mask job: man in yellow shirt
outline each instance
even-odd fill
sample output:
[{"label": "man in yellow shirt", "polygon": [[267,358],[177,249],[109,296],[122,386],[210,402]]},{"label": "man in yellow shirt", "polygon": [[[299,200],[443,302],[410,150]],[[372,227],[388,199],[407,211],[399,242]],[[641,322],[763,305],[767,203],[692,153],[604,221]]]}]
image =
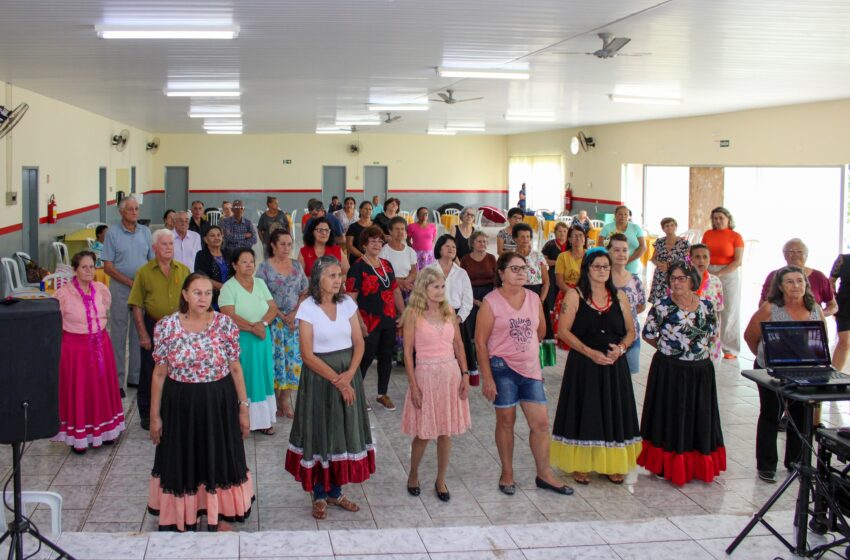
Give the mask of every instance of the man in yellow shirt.
[{"label": "man in yellow shirt", "polygon": [[155,257],[140,267],[136,273],[128,301],[139,336],[141,359],[137,400],[141,425],[144,430],[149,429],[149,417],[152,373],[154,368],[153,353],[153,335],[156,322],[166,316],[174,313],[178,310],[182,285],[191,272],[184,264],[174,259],[174,244],[173,233],[165,228],[152,233],[152,245]]}]

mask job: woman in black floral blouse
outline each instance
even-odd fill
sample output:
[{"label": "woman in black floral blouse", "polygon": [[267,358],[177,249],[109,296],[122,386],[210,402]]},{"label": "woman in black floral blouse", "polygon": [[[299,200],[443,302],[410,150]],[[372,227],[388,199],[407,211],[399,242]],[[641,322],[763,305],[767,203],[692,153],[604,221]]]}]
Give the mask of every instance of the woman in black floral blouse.
[{"label": "woman in black floral blouse", "polygon": [[650,366],[641,424],[643,447],[638,464],[680,486],[694,478],[709,482],[726,468],[726,456],[721,427],[713,364],[711,360],[711,342],[717,335],[717,320],[712,302],[695,295],[701,284],[701,276],[694,267],[680,261],[669,265],[666,279],[672,293],[658,302],[649,312],[643,332],[644,341],[657,349]]},{"label": "woman in black floral blouse", "polygon": [[402,296],[396,281],[392,266],[389,261],[379,258],[383,246],[384,234],[380,227],[372,225],[366,228],[360,234],[360,244],[363,249],[363,256],[352,264],[348,272],[346,283],[346,292],[357,302],[361,318],[365,326],[365,348],[360,367],[361,374],[364,379],[373,359],[377,358],[378,380],[378,396],[376,400],[387,410],[392,411],[397,409],[387,393],[392,365],[392,354],[395,342],[396,322],[404,307]]}]

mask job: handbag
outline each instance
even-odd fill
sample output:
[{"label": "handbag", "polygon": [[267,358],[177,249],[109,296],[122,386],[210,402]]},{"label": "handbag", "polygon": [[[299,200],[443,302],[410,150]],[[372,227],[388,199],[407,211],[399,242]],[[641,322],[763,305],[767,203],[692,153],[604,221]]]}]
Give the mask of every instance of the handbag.
[{"label": "handbag", "polygon": [[541,367],[550,367],[556,365],[557,356],[555,342],[553,339],[547,339],[540,342],[539,357]]}]

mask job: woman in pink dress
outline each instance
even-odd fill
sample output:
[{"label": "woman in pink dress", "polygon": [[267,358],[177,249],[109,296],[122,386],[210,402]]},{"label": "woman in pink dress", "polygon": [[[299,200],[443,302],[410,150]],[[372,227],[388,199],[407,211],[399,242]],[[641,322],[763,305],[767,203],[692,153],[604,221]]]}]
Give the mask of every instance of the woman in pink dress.
[{"label": "woman in pink dress", "polygon": [[433,254],[434,243],[437,236],[437,229],[435,224],[428,222],[429,209],[425,207],[419,207],[416,214],[417,221],[409,225],[407,229],[408,233],[408,241],[417,254],[417,269],[421,270],[436,261]]},{"label": "woman in pink dress", "polygon": [[[407,487],[409,493],[414,496],[420,495],[418,469],[429,440],[437,439],[438,472],[435,483],[436,496],[443,502],[449,501],[450,494],[445,482],[451,448],[451,436],[465,433],[472,426],[468,400],[468,374],[464,349],[457,320],[446,296],[446,279],[440,270],[430,267],[420,271],[403,318],[405,366],[409,382],[402,419],[402,432],[414,437],[411,446],[411,463]],[[417,355],[414,368],[414,349]]]},{"label": "woman in pink dress", "polygon": [[111,340],[106,329],[107,315],[111,302],[110,290],[103,284],[94,280],[96,256],[92,251],[81,251],[72,258],[71,265],[75,273],[74,279],[56,291],[55,296],[59,302],[63,325],[59,378],[59,394],[60,430],[53,440],[69,444],[75,453],[83,455],[90,444],[94,448],[113,444],[125,427],[123,410],[116,373],[116,365]]}]

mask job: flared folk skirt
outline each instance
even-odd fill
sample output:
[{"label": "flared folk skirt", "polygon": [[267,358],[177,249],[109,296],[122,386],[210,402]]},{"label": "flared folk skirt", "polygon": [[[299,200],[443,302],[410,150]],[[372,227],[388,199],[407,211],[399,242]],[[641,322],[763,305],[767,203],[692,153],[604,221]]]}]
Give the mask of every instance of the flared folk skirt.
[{"label": "flared folk skirt", "polygon": [[162,437],[156,449],[149,490],[148,509],[151,514],[159,516],[160,531],[176,530],[181,531],[197,529],[199,518],[206,514],[209,530],[216,530],[219,520],[242,521],[249,515],[254,497],[253,484],[247,466],[239,419],[238,399],[232,376],[227,376],[217,381],[205,383],[184,383],[165,378],[161,399]]},{"label": "flared folk skirt", "polygon": [[714,366],[710,360],[686,361],[667,357],[656,351],[650,367],[641,424],[641,433],[644,440],[643,449],[638,459],[638,464],[680,486],[694,479],[710,482],[721,472],[726,469],[726,456],[722,433],[716,388]]},{"label": "flared folk skirt", "polygon": [[240,356],[249,404],[250,430],[269,429],[276,420],[276,413],[277,407],[274,389],[275,378],[272,337],[269,327],[266,327],[266,337],[262,340],[253,334],[245,331],[240,332],[239,339],[241,352]]},{"label": "flared folk skirt", "polygon": [[[375,471],[375,449],[372,439],[361,375],[355,373],[351,383],[355,393],[355,401],[349,405],[345,403],[340,392],[328,381],[304,364],[299,386],[288,448],[285,459],[285,469],[300,482],[305,491],[312,492],[314,486],[320,484],[328,491],[334,486],[365,482]],[[351,364],[352,348],[332,352],[315,354],[338,374],[345,371]]]},{"label": "flared folk skirt", "polygon": [[455,356],[449,356],[443,358],[421,357],[417,360],[414,372],[417,385],[422,393],[421,409],[414,406],[409,388],[405,399],[402,422],[402,432],[408,435],[428,440],[435,439],[441,436],[450,436],[462,434],[472,426],[468,399],[460,399],[459,392],[461,383],[465,383]]}]

